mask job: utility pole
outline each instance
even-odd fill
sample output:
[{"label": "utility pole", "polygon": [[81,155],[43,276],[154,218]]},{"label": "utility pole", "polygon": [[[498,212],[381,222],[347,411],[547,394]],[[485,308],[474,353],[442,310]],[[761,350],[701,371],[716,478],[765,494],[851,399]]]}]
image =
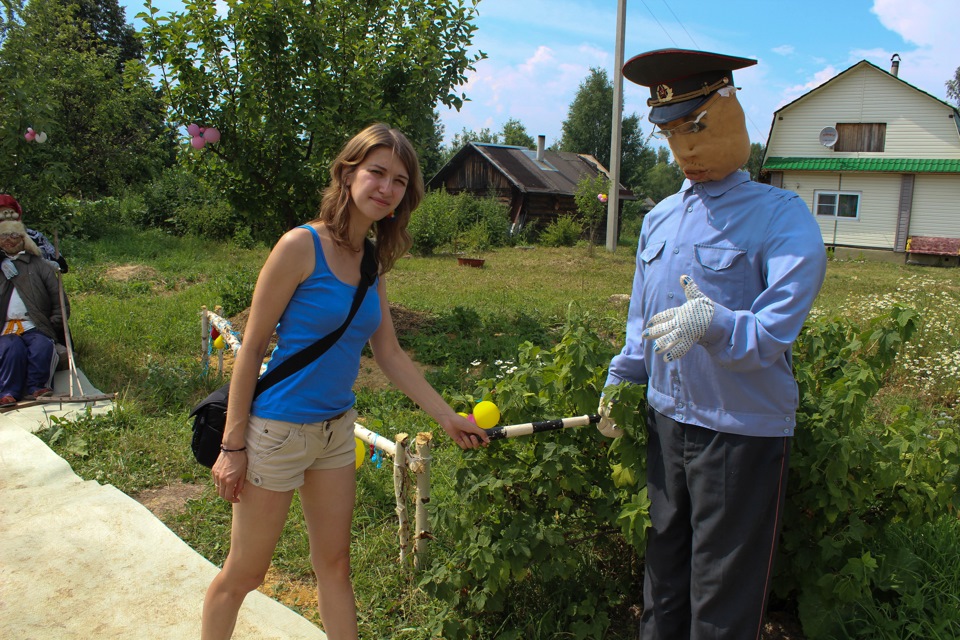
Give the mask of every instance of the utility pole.
[{"label": "utility pole", "polygon": [[615,63],[613,77],[613,98],[611,148],[609,172],[611,184],[609,191],[606,233],[606,250],[613,253],[617,246],[621,153],[622,103],[622,87],[623,83],[622,70],[624,62],[624,42],[626,7],[626,0],[618,0],[617,29],[615,51]]}]

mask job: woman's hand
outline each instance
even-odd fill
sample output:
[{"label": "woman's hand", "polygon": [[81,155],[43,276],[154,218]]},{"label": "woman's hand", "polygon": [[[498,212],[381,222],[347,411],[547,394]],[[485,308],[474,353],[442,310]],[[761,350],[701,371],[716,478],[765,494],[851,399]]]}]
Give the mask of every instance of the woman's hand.
[{"label": "woman's hand", "polygon": [[247,451],[221,452],[216,462],[212,468],[214,483],[219,496],[233,503],[239,502],[239,497],[244,487],[247,462]]},{"label": "woman's hand", "polygon": [[468,419],[455,413],[451,413],[441,417],[438,421],[442,428],[453,441],[463,449],[470,449],[482,446],[486,446],[489,442],[489,438],[484,430]]}]

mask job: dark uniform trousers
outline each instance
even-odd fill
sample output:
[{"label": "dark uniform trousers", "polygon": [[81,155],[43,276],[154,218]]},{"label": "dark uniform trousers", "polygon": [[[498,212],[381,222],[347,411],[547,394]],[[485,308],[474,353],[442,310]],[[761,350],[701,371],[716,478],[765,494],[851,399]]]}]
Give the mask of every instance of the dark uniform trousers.
[{"label": "dark uniform trousers", "polygon": [[759,640],[784,504],[790,443],[787,437],[754,437],[722,433],[674,421],[648,408],[647,476],[651,522],[645,559],[644,606],[640,631],[641,640]]}]

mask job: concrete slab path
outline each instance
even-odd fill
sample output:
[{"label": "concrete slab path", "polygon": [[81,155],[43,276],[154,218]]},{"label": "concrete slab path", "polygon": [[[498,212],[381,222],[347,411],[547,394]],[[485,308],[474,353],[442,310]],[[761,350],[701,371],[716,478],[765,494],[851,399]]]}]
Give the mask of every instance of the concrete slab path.
[{"label": "concrete slab path", "polygon": [[[203,593],[219,569],[194,551],[143,506],[114,487],[80,479],[67,464],[32,433],[46,426],[50,416],[84,410],[83,404],[39,405],[0,415],[0,637],[5,640],[118,639],[186,640],[199,637]],[[233,638],[240,640],[322,640],[327,637],[314,624],[260,592],[252,592],[244,602]],[[107,411],[112,403],[100,401],[91,410]],[[84,393],[100,393],[91,386]]]}]

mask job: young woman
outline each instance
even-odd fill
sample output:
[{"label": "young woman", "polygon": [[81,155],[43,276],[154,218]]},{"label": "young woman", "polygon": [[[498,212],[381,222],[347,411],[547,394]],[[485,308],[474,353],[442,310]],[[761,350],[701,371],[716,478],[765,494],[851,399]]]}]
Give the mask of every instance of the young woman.
[{"label": "young woman", "polygon": [[[345,145],[331,167],[331,183],[324,192],[318,219],[284,234],[268,257],[257,282],[242,348],[234,364],[226,425],[219,458],[211,471],[220,496],[233,503],[231,547],[223,568],[208,589],[203,608],[202,639],[230,638],[244,596],[262,583],[284,524],[294,491],[299,490],[309,536],[311,560],[318,582],[319,610],[325,632],[331,640],[354,640],[358,633],[349,555],[351,522],[355,498],[354,387],[362,347],[368,340],[379,367],[395,385],[427,412],[462,449],[473,448],[487,442],[485,432],[455,412],[430,386],[398,344],[388,305],[384,275],[412,244],[406,226],[423,196],[423,184],[416,153],[402,132],[377,123],[359,133]],[[311,364],[263,392],[251,403],[263,356],[275,328],[279,339],[270,367],[336,329],[345,320],[359,281],[364,240],[373,228],[380,275],[368,292],[352,322],[336,344]]]}]

